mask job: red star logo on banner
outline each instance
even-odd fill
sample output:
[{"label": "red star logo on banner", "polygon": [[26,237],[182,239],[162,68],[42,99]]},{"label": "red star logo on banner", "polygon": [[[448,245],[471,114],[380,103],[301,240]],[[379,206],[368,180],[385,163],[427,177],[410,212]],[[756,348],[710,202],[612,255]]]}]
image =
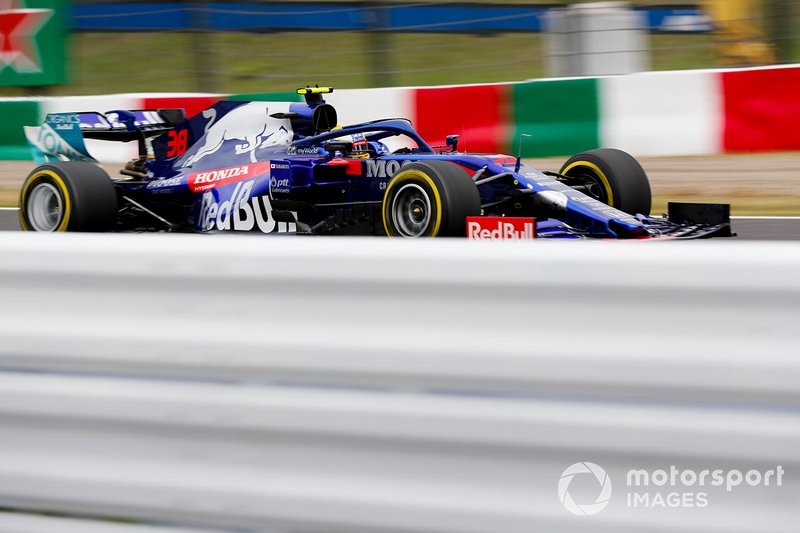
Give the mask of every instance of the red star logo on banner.
[{"label": "red star logo on banner", "polygon": [[28,73],[41,72],[42,68],[38,48],[35,37],[42,27],[53,14],[53,10],[45,9],[27,9],[23,0],[0,0],[0,72],[9,66],[20,73]]}]

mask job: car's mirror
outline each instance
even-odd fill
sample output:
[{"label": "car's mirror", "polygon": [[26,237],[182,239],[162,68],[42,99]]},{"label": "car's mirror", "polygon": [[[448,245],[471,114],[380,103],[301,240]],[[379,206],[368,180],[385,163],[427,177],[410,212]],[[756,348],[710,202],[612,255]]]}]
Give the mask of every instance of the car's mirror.
[{"label": "car's mirror", "polygon": [[450,147],[453,152],[456,152],[457,150],[459,139],[459,135],[448,135],[445,140],[448,147]]},{"label": "car's mirror", "polygon": [[346,154],[352,152],[353,146],[353,142],[337,141],[330,141],[323,144],[323,149],[330,154],[334,154],[336,152],[340,152]]}]

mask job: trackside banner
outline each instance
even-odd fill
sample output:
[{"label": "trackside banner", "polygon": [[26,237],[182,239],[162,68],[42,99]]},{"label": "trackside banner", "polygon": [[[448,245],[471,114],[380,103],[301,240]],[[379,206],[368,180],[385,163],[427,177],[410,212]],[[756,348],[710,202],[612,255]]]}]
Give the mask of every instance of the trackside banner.
[{"label": "trackside banner", "polygon": [[0,86],[36,86],[62,84],[66,82],[66,52],[68,32],[67,25],[69,3],[65,0],[0,0]]}]

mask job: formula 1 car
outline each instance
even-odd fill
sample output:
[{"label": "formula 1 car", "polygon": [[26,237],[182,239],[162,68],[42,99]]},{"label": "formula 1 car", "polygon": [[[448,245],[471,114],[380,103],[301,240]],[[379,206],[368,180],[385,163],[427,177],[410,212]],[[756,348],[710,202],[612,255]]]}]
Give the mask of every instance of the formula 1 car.
[{"label": "formula 1 car", "polygon": [[[668,217],[650,217],[651,195],[647,176],[637,161],[625,152],[609,149],[590,150],[569,159],[558,172],[545,172],[523,165],[519,156],[467,154],[458,151],[458,136],[448,136],[445,146],[429,146],[406,119],[394,118],[338,127],[336,110],[323,97],[331,88],[308,87],[297,91],[305,96],[305,103],[222,101],[189,119],[181,109],[49,114],[41,127],[26,127],[26,134],[39,166],[27,177],[21,192],[20,217],[22,228],[31,231],[175,231],[190,232],[251,231],[271,233],[388,235],[402,237],[455,236],[521,238],[533,236],[571,238],[692,238],[730,235],[729,206],[709,204],[672,204]],[[112,178],[90,156],[83,139],[138,142],[139,156]]]}]

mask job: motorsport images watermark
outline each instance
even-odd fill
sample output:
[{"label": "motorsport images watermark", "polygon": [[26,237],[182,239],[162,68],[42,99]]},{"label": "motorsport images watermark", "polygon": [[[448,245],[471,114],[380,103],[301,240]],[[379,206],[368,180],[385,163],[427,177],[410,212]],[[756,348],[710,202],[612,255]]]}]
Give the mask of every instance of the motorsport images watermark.
[{"label": "motorsport images watermark", "polygon": [[[630,508],[704,508],[709,506],[708,489],[712,487],[724,488],[725,492],[730,492],[743,485],[752,486],[782,486],[785,472],[783,467],[779,465],[774,469],[763,471],[751,469],[745,472],[737,469],[725,470],[719,469],[709,470],[678,469],[674,464],[665,469],[650,470],[634,469],[628,471],[626,477],[626,506]],[[603,510],[611,500],[612,492],[611,480],[605,469],[594,463],[584,461],[569,466],[562,474],[558,483],[558,496],[563,506],[570,512],[577,515],[594,515]],[[593,478],[596,482],[596,497],[587,501],[583,498],[576,498],[569,492],[575,478]]]}]

